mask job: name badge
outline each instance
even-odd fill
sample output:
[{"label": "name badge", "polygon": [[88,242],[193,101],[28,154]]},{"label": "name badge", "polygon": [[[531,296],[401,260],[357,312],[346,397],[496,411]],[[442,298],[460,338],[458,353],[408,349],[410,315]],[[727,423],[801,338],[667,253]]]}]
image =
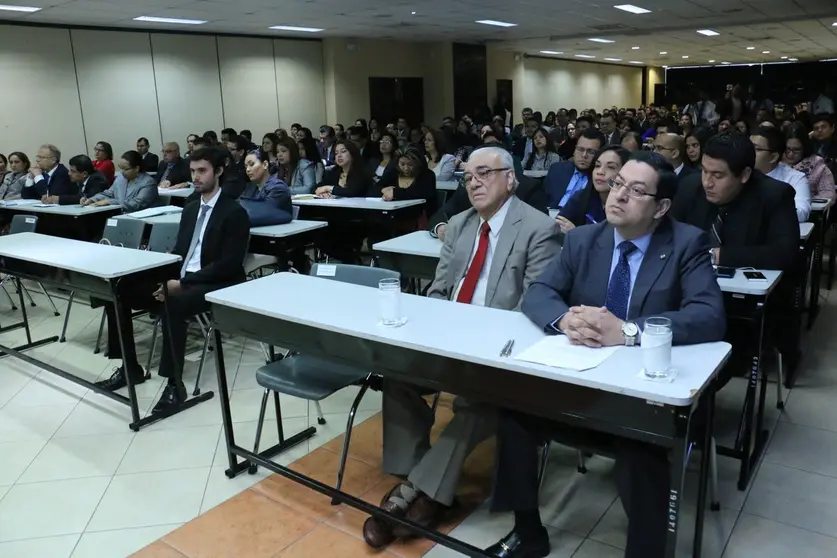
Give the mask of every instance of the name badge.
[{"label": "name badge", "polygon": [[36,218],[34,217],[26,217],[25,219],[25,223],[30,224],[36,223]]},{"label": "name badge", "polygon": [[119,225],[118,224],[118,222],[116,219],[112,218],[111,218],[107,220],[106,225],[106,226],[110,227]]},{"label": "name badge", "polygon": [[336,276],[336,271],[337,269],[335,265],[318,265],[316,276],[325,276],[332,277]]}]

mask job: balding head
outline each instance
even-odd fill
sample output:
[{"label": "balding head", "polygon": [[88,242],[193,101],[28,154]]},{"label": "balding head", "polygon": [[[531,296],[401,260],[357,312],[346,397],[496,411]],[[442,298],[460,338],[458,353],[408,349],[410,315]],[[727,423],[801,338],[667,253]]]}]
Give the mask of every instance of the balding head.
[{"label": "balding head", "polygon": [[514,192],[517,186],[517,180],[514,173],[514,162],[510,152],[500,147],[490,146],[474,150],[470,156],[466,165],[464,179],[470,200],[473,206],[484,220],[488,221]]},{"label": "balding head", "polygon": [[163,147],[163,157],[166,162],[170,163],[176,160],[180,157],[180,149],[178,143],[174,142],[166,142]]},{"label": "balding head", "polygon": [[655,150],[667,160],[675,169],[685,162],[686,148],[685,139],[680,135],[672,133],[657,134],[654,145]]}]

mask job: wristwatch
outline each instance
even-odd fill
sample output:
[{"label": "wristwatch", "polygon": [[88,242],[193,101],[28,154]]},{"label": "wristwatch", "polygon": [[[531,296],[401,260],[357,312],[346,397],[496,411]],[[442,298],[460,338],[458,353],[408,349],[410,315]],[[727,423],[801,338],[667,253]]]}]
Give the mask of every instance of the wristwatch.
[{"label": "wristwatch", "polygon": [[716,258],[715,250],[713,249],[709,249],[710,261],[713,266],[717,265]]},{"label": "wristwatch", "polygon": [[631,347],[636,345],[637,339],[639,332],[638,326],[635,322],[631,322],[625,321],[621,327],[621,331],[624,337],[625,341],[625,346]]}]

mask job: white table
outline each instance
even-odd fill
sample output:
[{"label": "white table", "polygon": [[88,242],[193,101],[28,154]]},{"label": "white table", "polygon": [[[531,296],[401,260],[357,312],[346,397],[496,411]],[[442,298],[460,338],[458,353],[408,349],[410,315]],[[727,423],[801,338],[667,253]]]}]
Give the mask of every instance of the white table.
[{"label": "white table", "polygon": [[543,178],[547,175],[548,171],[539,170],[541,171],[533,170],[524,170],[523,172],[524,176],[531,178]]},{"label": "white table", "polygon": [[442,243],[439,239],[430,235],[428,231],[417,231],[388,240],[376,243],[372,247],[375,251],[433,258],[439,259]]},{"label": "white table", "polygon": [[805,222],[799,224],[800,230],[800,240],[807,241],[811,234],[814,228],[814,223],[809,222]]},{"label": "white table", "polygon": [[283,238],[327,227],[328,222],[318,221],[294,220],[287,224],[257,227],[251,227],[250,232],[251,236],[258,236],[270,238]]},{"label": "white table", "polygon": [[459,181],[436,181],[436,190],[452,191],[456,191],[459,186]]},{"label": "white table", "polygon": [[12,204],[4,203],[1,207],[8,210],[29,213],[54,215],[58,215],[70,217],[81,217],[87,215],[110,212],[121,212],[121,206],[117,205],[97,206],[65,205],[48,205],[44,206],[33,204]]},{"label": "white table", "polygon": [[424,204],[426,200],[409,200],[385,201],[380,198],[358,198],[329,198],[297,199],[292,201],[293,204],[302,207],[333,208],[358,209],[362,210],[385,211],[391,211]]},{"label": "white table", "polygon": [[186,198],[190,196],[194,191],[194,187],[180,188],[158,188],[158,194],[160,197],[179,198]]},{"label": "white table", "polygon": [[824,202],[820,201],[811,201],[811,211],[821,212],[826,210],[832,207],[834,203],[834,199],[830,199]]},{"label": "white table", "polygon": [[765,297],[769,295],[777,285],[782,275],[782,271],[770,270],[757,270],[764,274],[767,280],[763,282],[749,280],[743,274],[745,270],[737,269],[734,278],[718,278],[718,283],[722,291],[733,294],[761,296]]}]

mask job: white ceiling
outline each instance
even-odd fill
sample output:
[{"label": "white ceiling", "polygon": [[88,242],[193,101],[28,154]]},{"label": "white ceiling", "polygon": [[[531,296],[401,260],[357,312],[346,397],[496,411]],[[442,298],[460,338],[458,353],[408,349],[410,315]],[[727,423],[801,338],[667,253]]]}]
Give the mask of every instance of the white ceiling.
[{"label": "white ceiling", "polygon": [[[43,7],[35,13],[0,12],[0,20],[124,28],[158,29],[311,38],[326,36],[382,38],[411,41],[489,41],[504,49],[533,54],[546,50],[564,52],[557,57],[575,59],[574,54],[589,54],[599,63],[605,58],[620,58],[623,64],[633,60],[650,65],[706,65],[709,61],[737,63],[780,61],[782,56],[807,60],[837,57],[837,10],[837,0],[429,0],[173,0],[0,0],[0,3]],[[200,26],[153,24],[133,21],[139,15],[209,20]],[[291,33],[268,30],[271,25],[288,25],[326,28],[322,33]],[[612,5],[631,1],[652,13],[637,15],[614,9]],[[491,19],[516,23],[516,27],[502,29],[476,24],[476,19]],[[704,37],[694,31],[706,27],[722,33],[716,37]],[[599,44],[586,40],[594,36],[616,41],[612,44]]]}]

